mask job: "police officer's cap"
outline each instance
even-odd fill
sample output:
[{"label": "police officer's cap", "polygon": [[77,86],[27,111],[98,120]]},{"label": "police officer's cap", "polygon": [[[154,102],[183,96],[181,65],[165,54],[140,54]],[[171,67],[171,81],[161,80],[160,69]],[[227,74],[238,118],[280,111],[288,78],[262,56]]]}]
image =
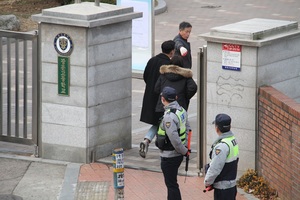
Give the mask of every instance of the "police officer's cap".
[{"label": "police officer's cap", "polygon": [[228,115],[223,113],[216,115],[214,122],[213,120],[213,124],[215,124],[222,132],[227,131],[231,130],[230,129],[231,121],[231,117]]},{"label": "police officer's cap", "polygon": [[175,89],[171,87],[167,86],[165,87],[164,87],[161,94],[168,102],[172,102],[176,100],[177,93]]}]

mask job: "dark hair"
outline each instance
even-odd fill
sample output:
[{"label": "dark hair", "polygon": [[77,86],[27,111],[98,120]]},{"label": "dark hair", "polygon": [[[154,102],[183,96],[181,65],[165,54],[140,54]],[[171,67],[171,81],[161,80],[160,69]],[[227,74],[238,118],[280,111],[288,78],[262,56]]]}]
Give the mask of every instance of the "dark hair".
[{"label": "dark hair", "polygon": [[184,66],[183,59],[181,56],[176,56],[176,55],[172,57],[170,63],[171,64],[176,65],[180,67],[183,67]]},{"label": "dark hair", "polygon": [[168,54],[173,50],[175,49],[175,42],[173,40],[169,40],[164,42],[161,44],[161,46],[162,52]]},{"label": "dark hair", "polygon": [[179,30],[184,30],[185,28],[189,28],[193,26],[188,22],[183,21],[183,23],[182,21],[179,25]]},{"label": "dark hair", "polygon": [[231,127],[231,125],[228,126],[230,127],[225,127],[227,128],[220,126],[218,126],[219,130],[223,133],[230,131]]}]

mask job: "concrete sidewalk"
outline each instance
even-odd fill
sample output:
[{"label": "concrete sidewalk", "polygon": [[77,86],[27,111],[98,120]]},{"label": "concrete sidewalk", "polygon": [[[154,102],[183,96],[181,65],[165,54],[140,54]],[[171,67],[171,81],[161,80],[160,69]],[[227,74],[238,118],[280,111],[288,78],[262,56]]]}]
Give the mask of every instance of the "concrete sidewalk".
[{"label": "concrete sidewalk", "polygon": [[[58,200],[91,200],[95,199],[100,200],[114,200],[114,186],[112,160],[112,155],[99,160],[95,163],[88,164],[80,163],[75,163],[37,158],[33,156],[34,151],[33,147],[24,145],[2,142],[0,142],[0,200]],[[124,150],[124,163],[125,167],[124,178],[125,189],[124,190],[125,199],[136,200],[140,199],[159,200],[165,200],[167,193],[160,167],[159,151],[151,142],[146,159],[140,157],[138,145],[134,143],[131,149]],[[189,169],[185,178],[185,158],[179,170],[178,182],[180,186],[183,199],[212,199],[213,192],[203,193],[204,186],[203,179],[196,166],[196,153],[192,152],[190,158]],[[246,194],[240,189],[237,196],[237,200],[256,199],[252,195]],[[133,141],[138,141],[142,135],[138,134],[133,134]]]},{"label": "concrete sidewalk", "polygon": [[[114,186],[112,160],[112,155],[99,160],[95,163],[88,164],[80,163],[74,163],[36,158],[33,155],[34,151],[33,147],[24,145],[2,142],[0,142],[0,200],[91,200],[95,199],[100,200],[114,200]],[[165,200],[167,193],[160,167],[159,150],[151,143],[146,159],[140,157],[138,145],[134,143],[132,148],[124,151],[124,163],[125,167],[124,178],[125,189],[124,190],[125,199],[136,200],[140,199],[157,200]],[[203,179],[196,166],[196,153],[192,152],[190,158],[189,169],[185,178],[185,158],[179,170],[178,182],[180,186],[183,199],[212,199],[213,192],[203,193],[204,186]],[[240,189],[237,196],[237,200],[256,199],[252,195],[246,194]],[[133,134],[133,141],[138,141],[142,135],[138,134]]]},{"label": "concrete sidewalk", "polygon": [[63,162],[57,161],[44,160],[37,158],[8,154],[4,154],[0,153],[0,199],[10,200],[15,199],[31,200],[58,199],[64,179],[67,164]]},{"label": "concrete sidewalk", "polygon": [[[162,173],[154,172],[146,170],[140,170],[125,168],[124,176],[125,178],[124,186],[125,184],[124,193],[125,199],[136,200],[154,200],[163,200],[167,199],[167,190],[164,181]],[[113,173],[111,165],[96,163],[81,165],[81,168],[78,182],[79,186],[81,183],[99,181],[100,179],[102,183],[109,183],[105,185],[107,193],[105,197],[100,194],[99,195],[100,199],[114,199],[114,194],[113,179],[112,175]],[[193,177],[178,176],[178,183],[179,183],[182,196],[182,199],[197,200],[209,200],[213,199],[213,192],[203,193],[204,186],[203,181],[203,177],[191,176]],[[239,193],[237,196],[237,200],[244,200],[249,199],[244,195]]]},{"label": "concrete sidewalk", "polygon": [[[114,200],[114,195],[113,168],[111,164],[97,163],[85,164],[64,162],[10,154],[4,154],[0,153],[0,200],[57,200],[55,199],[63,200],[94,200]],[[146,169],[132,169],[131,166],[127,166],[124,173],[125,183],[124,193],[125,199],[136,200],[144,199],[147,200],[162,200],[166,199],[167,191],[164,182],[162,172],[156,172]],[[203,177],[191,176],[187,177],[180,175],[178,179],[183,199],[197,200],[200,199],[213,199],[213,192],[203,193],[204,186],[203,183]],[[251,196],[239,190],[236,200],[256,199]]]}]

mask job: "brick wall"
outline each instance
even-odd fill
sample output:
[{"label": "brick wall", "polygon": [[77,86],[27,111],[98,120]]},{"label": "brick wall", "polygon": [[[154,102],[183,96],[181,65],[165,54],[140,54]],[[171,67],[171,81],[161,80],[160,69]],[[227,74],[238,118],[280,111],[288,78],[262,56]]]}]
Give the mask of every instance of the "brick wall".
[{"label": "brick wall", "polygon": [[282,200],[289,200],[300,199],[300,104],[291,99],[272,87],[262,87],[259,89],[258,128],[259,129],[258,136],[258,173],[270,182],[271,186],[275,188]]}]

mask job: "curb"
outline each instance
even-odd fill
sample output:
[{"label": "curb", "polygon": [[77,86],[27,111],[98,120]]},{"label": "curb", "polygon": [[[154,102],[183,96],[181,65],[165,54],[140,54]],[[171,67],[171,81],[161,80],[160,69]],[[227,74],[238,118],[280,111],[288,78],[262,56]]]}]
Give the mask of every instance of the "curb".
[{"label": "curb", "polygon": [[28,161],[44,163],[49,164],[66,165],[70,164],[71,162],[55,160],[46,159],[34,157],[18,155],[10,154],[0,153],[0,158],[3,158],[14,159]]},{"label": "curb", "polygon": [[156,15],[163,13],[167,10],[167,6],[165,1],[163,0],[157,0],[158,4],[155,8],[154,13]]},{"label": "curb", "polygon": [[74,200],[75,198],[76,189],[78,181],[78,178],[80,171],[81,164],[75,163],[69,163],[67,166],[65,173],[64,180],[62,186],[61,192],[59,196],[59,200]]}]

